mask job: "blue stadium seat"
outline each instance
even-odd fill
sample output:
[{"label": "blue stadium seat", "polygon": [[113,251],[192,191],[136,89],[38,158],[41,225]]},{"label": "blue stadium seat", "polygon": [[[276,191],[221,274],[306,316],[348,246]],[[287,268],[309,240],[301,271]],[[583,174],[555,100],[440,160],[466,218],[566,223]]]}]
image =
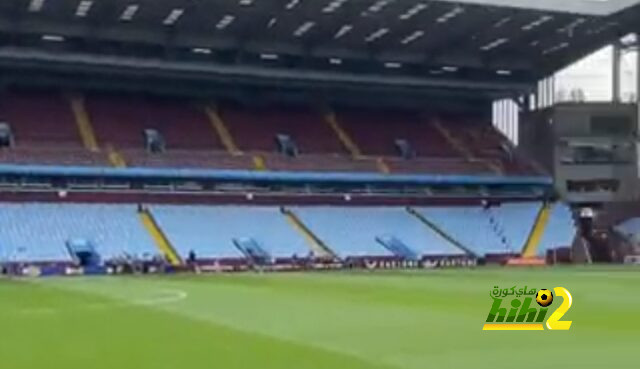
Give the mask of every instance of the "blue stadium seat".
[{"label": "blue stadium seat", "polygon": [[392,237],[400,241],[417,255],[455,255],[464,253],[433,232],[407,212],[405,208],[397,207],[366,207],[362,208],[342,207],[328,207],[296,207],[292,209],[312,232],[337,253],[340,257],[355,256],[390,256],[394,254],[376,240],[377,238]]},{"label": "blue stadium seat", "polygon": [[619,224],[614,227],[615,230],[626,238],[631,240],[636,243],[640,240],[640,218],[633,218],[626,220]]},{"label": "blue stadium seat", "polygon": [[0,204],[0,259],[7,261],[71,261],[71,257],[66,245],[69,240],[82,239],[92,244],[103,260],[122,256],[127,254],[142,258],[150,258],[158,253],[153,241],[141,225],[134,205],[70,204],[44,204],[28,203],[26,204]]},{"label": "blue stadium seat", "polygon": [[533,202],[531,203],[521,203],[505,204],[487,209],[478,206],[474,207],[424,207],[415,209],[421,214],[433,222],[445,232],[479,255],[511,253],[517,253],[521,251],[534,223],[537,212],[540,208],[540,203]]},{"label": "blue stadium seat", "polygon": [[505,203],[498,207],[494,207],[489,210],[493,215],[500,233],[499,236],[503,236],[506,240],[506,246],[516,252],[520,252],[526,244],[529,235],[535,222],[537,215],[541,208],[542,204],[538,202],[527,202],[523,203]]},{"label": "blue stadium seat", "polygon": [[569,247],[572,245],[577,232],[571,210],[566,204],[558,203],[553,206],[548,223],[539,245],[538,250],[538,254],[543,257],[548,249],[559,247]]},{"label": "blue stadium seat", "polygon": [[150,207],[156,221],[176,250],[182,257],[186,257],[191,249],[201,258],[244,258],[245,256],[234,244],[233,239],[253,238],[267,253],[276,258],[284,258],[294,256],[303,257],[309,254],[309,249],[303,236],[296,231],[288,222],[277,207],[216,206],[182,206],[157,205]]}]

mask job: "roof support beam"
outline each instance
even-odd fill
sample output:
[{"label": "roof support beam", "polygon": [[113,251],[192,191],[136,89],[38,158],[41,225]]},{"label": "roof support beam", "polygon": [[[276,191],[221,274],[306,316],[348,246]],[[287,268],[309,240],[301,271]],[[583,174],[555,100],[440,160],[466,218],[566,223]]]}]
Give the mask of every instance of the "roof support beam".
[{"label": "roof support beam", "polygon": [[27,69],[32,68],[56,70],[88,71],[99,70],[117,74],[142,75],[150,76],[154,75],[195,79],[213,82],[220,81],[256,84],[286,83],[295,86],[318,86],[339,85],[346,86],[351,85],[418,90],[434,88],[509,92],[525,90],[530,86],[525,83],[504,81],[499,83],[463,80],[448,78],[431,78],[425,77],[357,74],[346,72],[329,72],[314,70],[303,70],[270,68],[254,66],[226,65],[211,63],[181,62],[151,59],[95,56],[88,54],[59,53],[13,48],[1,48],[0,53],[0,67]]}]

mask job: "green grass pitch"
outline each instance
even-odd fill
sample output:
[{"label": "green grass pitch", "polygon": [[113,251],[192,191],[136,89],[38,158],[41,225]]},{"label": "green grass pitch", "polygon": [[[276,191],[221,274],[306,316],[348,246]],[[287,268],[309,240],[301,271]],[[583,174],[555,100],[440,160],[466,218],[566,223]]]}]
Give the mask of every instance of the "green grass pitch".
[{"label": "green grass pitch", "polygon": [[[73,369],[77,368],[116,369],[213,368],[217,369],[396,368],[418,369],[439,368],[639,368],[640,362],[640,271],[629,268],[593,268],[578,267],[540,270],[490,269],[407,272],[344,272],[293,274],[131,277],[89,277],[28,280],[0,280],[0,369]],[[573,294],[573,306],[563,319],[574,321],[570,331],[506,332],[485,332],[481,329],[490,307],[489,292],[496,285],[508,287],[515,285],[541,288],[566,287]]]}]

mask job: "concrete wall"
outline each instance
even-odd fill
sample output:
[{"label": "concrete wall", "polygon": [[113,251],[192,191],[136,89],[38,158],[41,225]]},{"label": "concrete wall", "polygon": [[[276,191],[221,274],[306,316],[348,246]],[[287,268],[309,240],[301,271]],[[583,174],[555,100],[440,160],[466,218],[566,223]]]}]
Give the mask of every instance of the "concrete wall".
[{"label": "concrete wall", "polygon": [[[579,104],[559,104],[554,107],[534,112],[523,113],[521,117],[520,138],[520,148],[546,167],[554,176],[556,191],[565,199],[573,203],[594,202],[627,201],[640,199],[640,181],[639,177],[640,159],[640,141],[638,137],[638,106],[630,104],[581,103]],[[629,145],[630,163],[597,164],[577,164],[563,163],[561,153],[567,153],[567,144],[586,143],[592,144],[613,145]],[[581,181],[584,180],[616,180],[620,183],[616,192],[597,190],[588,192],[567,190],[567,181]],[[611,125],[620,124],[627,120],[629,124],[629,131],[624,134],[593,133],[592,128],[592,120],[594,116],[603,117],[604,127],[610,128],[605,124],[609,121]],[[606,117],[611,117],[608,121]]]}]

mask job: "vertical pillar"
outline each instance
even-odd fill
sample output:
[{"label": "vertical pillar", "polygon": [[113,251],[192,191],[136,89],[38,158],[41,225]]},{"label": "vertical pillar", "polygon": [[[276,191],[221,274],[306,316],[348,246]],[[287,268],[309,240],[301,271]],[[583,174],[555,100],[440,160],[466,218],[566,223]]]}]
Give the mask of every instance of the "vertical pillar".
[{"label": "vertical pillar", "polygon": [[639,109],[639,119],[640,117],[640,33],[636,34],[636,102],[638,103]]},{"label": "vertical pillar", "polygon": [[539,81],[537,84],[536,95],[536,105],[538,110],[539,110],[543,107],[542,102],[542,92],[543,90],[542,85],[542,81]]},{"label": "vertical pillar", "polygon": [[551,89],[550,98],[550,105],[553,106],[555,105],[556,101],[556,77],[554,73],[550,78],[550,91]]},{"label": "vertical pillar", "polygon": [[620,69],[621,65],[621,58],[622,50],[621,46],[619,42],[615,42],[612,46],[612,101],[615,103],[621,103],[621,87],[620,85],[621,73]]},{"label": "vertical pillar", "polygon": [[[636,135],[640,130],[640,33],[636,33],[636,112],[637,110],[636,119],[636,130],[637,128]],[[639,179],[640,177],[640,142],[636,141],[636,159],[638,174]],[[636,195],[640,195],[639,191]]]}]

